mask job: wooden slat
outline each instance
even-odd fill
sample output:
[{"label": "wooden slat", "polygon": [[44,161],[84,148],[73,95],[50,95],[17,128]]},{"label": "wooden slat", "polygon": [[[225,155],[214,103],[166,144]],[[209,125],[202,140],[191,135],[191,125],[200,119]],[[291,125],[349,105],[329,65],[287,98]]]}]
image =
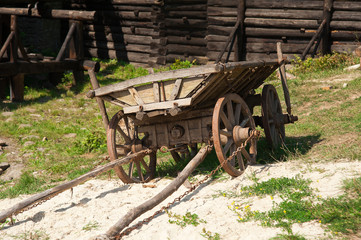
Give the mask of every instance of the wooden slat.
[{"label": "wooden slat", "polygon": [[131,95],[138,105],[144,105],[144,102],[140,96],[137,91],[134,87],[130,87],[129,89],[128,87],[128,90]]},{"label": "wooden slat", "polygon": [[[143,109],[143,111],[148,111],[166,109],[170,109],[175,105],[173,104],[178,104],[178,107],[181,107],[190,106],[192,101],[192,98],[183,98],[185,99],[181,99],[170,101],[146,104],[142,105]],[[125,114],[134,113],[139,111],[139,106],[132,106],[130,107],[124,107],[123,110]]]},{"label": "wooden slat", "polygon": [[182,86],[182,79],[177,79],[174,85],[174,87],[171,94],[170,99],[171,100],[175,100],[179,94],[181,86]]},{"label": "wooden slat", "polygon": [[159,84],[158,82],[154,82],[153,85],[154,101],[155,102],[160,102],[160,97]]}]

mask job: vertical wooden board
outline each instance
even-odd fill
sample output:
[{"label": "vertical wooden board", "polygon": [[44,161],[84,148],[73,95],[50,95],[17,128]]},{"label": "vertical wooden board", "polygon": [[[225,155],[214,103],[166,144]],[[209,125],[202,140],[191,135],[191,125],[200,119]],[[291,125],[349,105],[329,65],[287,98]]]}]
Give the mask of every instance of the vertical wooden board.
[{"label": "vertical wooden board", "polygon": [[133,87],[129,88],[128,89],[129,92],[133,98],[137,103],[139,105],[144,105],[144,101],[143,100],[136,89]]},{"label": "vertical wooden board", "polygon": [[159,84],[158,82],[154,82],[153,84],[153,88],[154,102],[160,102],[160,93]]},{"label": "vertical wooden board", "polygon": [[170,100],[174,100],[178,98],[177,97],[179,94],[180,90],[182,86],[182,79],[177,79],[174,84],[173,89],[170,95]]}]

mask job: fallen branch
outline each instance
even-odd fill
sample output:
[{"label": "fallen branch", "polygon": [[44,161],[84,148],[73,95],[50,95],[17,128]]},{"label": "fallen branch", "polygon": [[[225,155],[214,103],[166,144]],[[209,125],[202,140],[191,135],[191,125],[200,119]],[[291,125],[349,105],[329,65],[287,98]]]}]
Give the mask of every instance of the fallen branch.
[{"label": "fallen branch", "polygon": [[115,160],[107,164],[100,166],[92,171],[81,176],[75,179],[40,193],[33,196],[20,202],[11,208],[10,208],[0,213],[0,222],[5,221],[9,217],[20,212],[30,206],[47,199],[53,196],[57,195],[82,183],[86,181],[112,169],[116,166],[124,165],[130,162],[135,158],[140,155],[145,154],[147,150],[144,150],[137,153],[132,154],[120,159]]},{"label": "fallen branch", "polygon": [[141,215],[150,210],[156,206],[168,197],[178,189],[185,181],[188,177],[194,170],[204,159],[208,153],[212,149],[207,147],[201,149],[196,156],[192,159],[178,176],[175,180],[174,180],[163,190],[155,196],[144,203],[136,207],[131,210],[124,216],[103,235],[98,236],[91,239],[111,239],[113,238],[132,222]]}]

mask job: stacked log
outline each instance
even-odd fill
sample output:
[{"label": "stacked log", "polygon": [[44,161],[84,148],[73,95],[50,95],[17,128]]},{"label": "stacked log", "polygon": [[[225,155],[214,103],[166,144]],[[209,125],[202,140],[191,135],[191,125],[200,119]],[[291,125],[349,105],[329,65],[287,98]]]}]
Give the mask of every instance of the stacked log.
[{"label": "stacked log", "polygon": [[207,5],[207,0],[165,0],[162,14],[163,22],[160,26],[160,31],[161,39],[160,44],[151,46],[152,48],[157,49],[159,54],[161,55],[158,59],[158,64],[163,64],[172,63],[177,59],[193,61],[195,59],[199,63],[206,63],[208,59],[206,58],[207,52],[207,42],[206,38],[207,34],[207,17],[206,13]]},{"label": "stacked log", "polygon": [[[247,39],[247,60],[262,59],[272,59],[277,58],[276,42],[282,42],[282,49],[284,54],[289,58],[294,58],[295,54],[301,55],[322,21],[323,13],[323,1],[294,0],[290,1],[261,0],[257,1],[246,1],[245,26],[245,31]],[[312,52],[313,48],[309,50]]]},{"label": "stacked log", "polygon": [[85,30],[85,51],[89,57],[106,58],[122,60],[127,62],[138,63],[138,65],[152,65],[155,60],[150,58],[152,52],[151,47],[152,43],[159,41],[158,34],[154,27],[157,21],[159,9],[161,2],[146,0],[127,1],[119,0],[108,0],[104,1],[94,0],[73,0],[71,6],[72,9],[85,10],[97,10],[98,20],[94,21],[85,22],[84,26]]},{"label": "stacked log", "polygon": [[335,0],[333,4],[333,10],[332,19],[330,24],[331,30],[331,35],[333,42],[331,49],[332,51],[341,52],[353,52],[356,48],[360,46],[361,34],[361,2],[357,1],[347,1]]},{"label": "stacked log", "polygon": [[[208,26],[207,45],[208,51],[207,56],[210,61],[215,61],[221,52],[225,47],[226,42],[234,27],[236,23],[237,19],[237,11],[238,1],[226,0],[221,1],[217,0],[208,0],[208,7],[207,11],[208,19]],[[230,57],[230,61],[235,59],[234,48],[233,48]],[[226,57],[225,53],[222,58],[223,62]]]}]

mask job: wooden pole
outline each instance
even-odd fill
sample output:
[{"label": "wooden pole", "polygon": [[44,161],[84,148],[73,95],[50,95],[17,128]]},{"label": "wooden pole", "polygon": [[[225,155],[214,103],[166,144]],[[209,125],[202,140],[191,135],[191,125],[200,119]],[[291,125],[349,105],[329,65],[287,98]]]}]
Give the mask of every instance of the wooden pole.
[{"label": "wooden pole", "polygon": [[[219,63],[221,60],[223,55],[227,49],[231,41],[236,33],[237,30],[240,24],[240,20],[237,20],[237,22],[228,38],[226,43],[224,47],[218,56],[216,60],[216,63]],[[231,51],[231,50],[232,49],[228,50]]]},{"label": "wooden pole", "polygon": [[35,195],[16,204],[12,207],[0,213],[0,222],[7,220],[5,219],[13,215],[18,213],[22,210],[34,204],[47,199],[48,198],[61,193],[80,184],[105,172],[110,170],[116,166],[127,164],[137,157],[141,155],[145,155],[147,150],[142,150],[142,151],[132,154],[120,159],[115,160],[109,163],[99,167],[94,170],[79,177],[75,179],[57,186]]},{"label": "wooden pole", "polygon": [[[69,43],[69,58],[72,59],[83,60],[84,58],[84,54],[83,45],[84,47],[83,38],[83,25],[81,21],[74,20],[70,20],[69,23],[71,25],[75,23],[76,24],[76,28],[74,33]],[[83,82],[84,80],[84,71],[73,71],[73,82],[74,86],[77,82]]]},{"label": "wooden pole", "polygon": [[6,40],[0,51],[0,59],[1,59],[9,46],[11,41],[13,40],[15,33],[16,32],[11,31]]},{"label": "wooden pole", "polygon": [[97,239],[105,239],[110,238],[115,236],[119,233],[139,216],[153,208],[168,197],[178,189],[185,181],[188,177],[194,170],[204,159],[208,153],[212,149],[207,147],[201,149],[196,156],[192,159],[178,176],[176,179],[171,182],[168,186],[155,196],[144,203],[136,207],[131,210],[124,216],[113,226],[102,236],[98,236]]},{"label": "wooden pole", "polygon": [[311,39],[307,46],[303,52],[301,58],[301,60],[305,60],[305,58],[310,49],[314,43],[314,42],[320,35],[323,31],[326,23],[326,19],[324,19],[318,28],[318,29],[315,34]]},{"label": "wooden pole", "polygon": [[245,25],[244,25],[246,6],[246,0],[239,0],[238,4],[237,13],[237,18],[240,22],[240,24],[237,33],[237,42],[235,48],[235,59],[234,59],[236,62],[244,60],[247,60],[245,59],[246,53],[245,40]]},{"label": "wooden pole", "polygon": [[322,54],[326,54],[331,53],[331,36],[330,23],[332,16],[333,4],[333,0],[324,0],[323,19],[327,20],[326,21],[325,26],[322,37],[321,50]]},{"label": "wooden pole", "polygon": [[[291,108],[290,97],[287,82],[286,71],[285,67],[285,63],[283,62],[280,66],[279,68],[281,79],[284,94],[287,110],[288,114],[291,115]],[[284,60],[283,57],[282,48],[282,44],[281,42],[277,42],[277,49],[278,61],[281,62]]]},{"label": "wooden pole", "polygon": [[70,27],[66,37],[60,50],[57,56],[55,61],[61,61],[64,57],[65,52],[69,44],[69,43],[73,36],[74,32],[76,28],[76,23],[72,23]]}]

